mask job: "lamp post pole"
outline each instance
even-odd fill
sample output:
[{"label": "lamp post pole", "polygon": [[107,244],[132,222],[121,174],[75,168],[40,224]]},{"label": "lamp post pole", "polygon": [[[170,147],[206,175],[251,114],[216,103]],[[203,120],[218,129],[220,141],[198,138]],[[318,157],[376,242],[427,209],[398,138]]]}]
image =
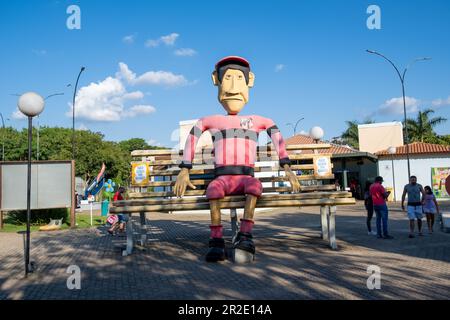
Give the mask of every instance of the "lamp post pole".
[{"label": "lamp post pole", "polygon": [[396,148],[394,147],[390,147],[388,150],[388,152],[391,156],[391,166],[392,170],[393,184],[393,199],[395,203],[396,201],[396,196],[395,179],[394,161],[394,159],[393,157],[396,152]]},{"label": "lamp post pole", "polygon": [[28,117],[28,151],[27,174],[27,226],[26,231],[25,254],[25,276],[28,276],[29,272],[33,272],[33,268],[30,264],[30,231],[31,209],[31,174],[32,164],[31,160],[32,148],[32,121],[33,117],[39,115],[43,111],[45,103],[44,99],[39,95],[33,92],[29,92],[20,96],[18,103],[18,107],[21,112]]},{"label": "lamp post pole", "polygon": [[410,164],[409,143],[409,139],[407,123],[406,103],[405,90],[405,85],[404,85],[406,73],[410,66],[416,62],[421,61],[432,60],[428,57],[418,58],[413,60],[404,70],[402,74],[397,67],[392,61],[382,54],[378,52],[371,50],[365,50],[369,53],[377,55],[383,58],[387,61],[393,66],[399,77],[402,87],[403,106],[404,116],[404,120],[406,149],[407,161],[408,177],[408,181],[411,175],[410,168]]},{"label": "lamp post pole", "polygon": [[2,161],[5,161],[5,152],[4,148],[5,144],[5,133],[6,135],[5,129],[5,125],[3,115],[0,111],[0,115],[2,122],[2,129],[3,127],[2,134]]},{"label": "lamp post pole", "polygon": [[293,127],[294,133],[294,137],[296,134],[296,130],[298,125],[301,121],[305,119],[303,116],[302,118],[298,119],[296,123],[295,122],[295,126],[293,123],[288,123],[285,125],[291,126]]},{"label": "lamp post pole", "polygon": [[85,69],[85,67],[81,67],[80,71],[77,78],[74,90],[73,97],[72,112],[73,110],[72,119],[73,117],[72,126],[72,160],[75,160],[75,103],[77,90],[78,84],[81,74]]}]

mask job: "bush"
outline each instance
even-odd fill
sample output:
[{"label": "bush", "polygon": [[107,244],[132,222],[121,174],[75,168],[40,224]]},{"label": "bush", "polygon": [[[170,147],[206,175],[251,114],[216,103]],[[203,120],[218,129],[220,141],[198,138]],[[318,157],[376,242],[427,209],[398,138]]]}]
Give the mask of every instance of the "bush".
[{"label": "bush", "polygon": [[[63,219],[63,224],[69,220],[69,216],[70,208],[59,208],[57,209],[53,209],[31,210],[31,224],[36,225],[46,224],[50,222],[51,219]],[[6,223],[17,225],[21,225],[26,223],[27,219],[27,210],[21,210],[19,211],[14,211],[8,212],[8,216],[5,220]]]}]

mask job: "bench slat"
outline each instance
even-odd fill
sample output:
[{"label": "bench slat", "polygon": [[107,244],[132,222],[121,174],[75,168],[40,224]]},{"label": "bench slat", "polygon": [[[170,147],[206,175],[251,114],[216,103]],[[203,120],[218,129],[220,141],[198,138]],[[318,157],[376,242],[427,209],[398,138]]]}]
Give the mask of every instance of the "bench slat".
[{"label": "bench slat", "polygon": [[[178,175],[181,170],[178,168],[174,169],[168,170],[153,170],[149,172],[149,176],[174,176]],[[191,175],[204,174],[214,174],[214,165],[209,165],[205,168],[198,169],[194,167],[189,171]],[[254,170],[256,172],[264,172],[279,171],[283,171],[284,169],[277,166],[269,167],[263,166],[265,167],[255,167]],[[314,170],[314,164],[304,164],[302,165],[290,165],[291,170]]]},{"label": "bench slat", "polygon": [[[297,176],[298,181],[319,180],[329,180],[334,179],[334,175],[332,174],[330,175],[325,175],[321,176],[317,175],[305,175]],[[167,187],[175,185],[176,181],[152,181],[138,186],[145,187],[160,187],[164,186]],[[264,183],[269,182],[283,182],[288,181],[283,177],[260,177],[259,180]],[[213,180],[209,179],[195,179],[195,177],[191,177],[191,181],[194,185],[198,186],[203,185],[207,185]]]},{"label": "bench slat", "polygon": [[[157,156],[164,155],[181,154],[183,151],[178,151],[171,149],[164,149],[162,150],[135,150],[131,152],[131,156],[134,157]],[[319,144],[312,144],[290,145],[286,146],[286,150],[314,150],[327,149],[331,148],[331,144],[321,143]],[[271,147],[258,147],[258,152],[265,152],[271,150],[275,150]],[[205,148],[203,153],[210,152],[211,148]]]},{"label": "bench slat", "polygon": [[[170,191],[163,191],[159,192],[134,192],[127,194],[130,199],[148,198],[157,197],[175,197],[174,193]],[[310,192],[331,191],[336,190],[336,186],[333,184],[326,185],[319,185],[305,186],[301,186],[301,192]],[[290,187],[278,187],[272,188],[271,186],[267,188],[263,188],[263,193],[284,192],[289,192],[291,191]],[[185,196],[200,196],[206,194],[206,190],[192,190],[190,189],[186,191]]]},{"label": "bench slat", "polygon": [[[150,166],[156,166],[171,165],[176,166],[181,163],[181,157],[176,157],[172,159],[158,159],[148,160],[147,163]],[[318,156],[329,157],[331,158],[332,155],[327,153],[317,154],[311,153],[309,154],[290,154],[289,157],[292,160],[312,160]],[[214,158],[209,156],[204,157],[198,157],[193,159],[192,163],[199,165],[214,165]],[[273,156],[267,155],[262,156],[258,155],[257,162],[273,161],[276,162],[279,160],[278,156],[274,155]],[[133,161],[136,162],[143,162],[141,161]]]},{"label": "bench slat", "polygon": [[[346,205],[355,204],[355,198],[322,198],[316,199],[286,200],[262,201],[257,202],[257,208],[290,207],[308,206],[339,205]],[[176,211],[199,210],[205,210],[209,209],[209,203],[188,203],[186,204],[175,204],[153,205],[126,206],[120,207],[114,207],[110,208],[110,213],[132,213],[145,212]],[[224,202],[220,207],[224,209],[241,208],[245,207],[245,201],[236,201],[234,202]]]},{"label": "bench slat", "polygon": [[[174,204],[197,203],[204,203],[209,201],[204,197],[193,197],[189,198],[183,197],[184,198],[161,199],[143,199],[127,200],[117,201],[113,202],[113,206],[117,207],[130,206],[142,205],[157,204]],[[258,200],[259,202],[264,201],[293,200],[300,199],[311,199],[318,198],[318,195],[315,193],[302,193],[298,194],[266,194],[261,196]],[[346,191],[337,191],[333,192],[324,192],[320,193],[321,196],[331,198],[349,198],[353,195]],[[245,201],[246,197],[245,195],[240,196],[229,196],[220,201],[222,202]]]}]

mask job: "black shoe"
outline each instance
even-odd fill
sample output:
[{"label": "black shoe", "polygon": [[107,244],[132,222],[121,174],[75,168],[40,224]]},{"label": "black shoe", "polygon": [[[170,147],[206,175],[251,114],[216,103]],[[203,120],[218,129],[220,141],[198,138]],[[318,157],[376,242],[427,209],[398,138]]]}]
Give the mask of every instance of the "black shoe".
[{"label": "black shoe", "polygon": [[254,255],[255,253],[255,246],[252,239],[252,234],[239,232],[233,245],[233,249],[238,249],[246,251]]},{"label": "black shoe", "polygon": [[209,249],[207,253],[205,258],[207,262],[214,262],[221,261],[225,260],[225,242],[223,238],[213,238],[209,240]]}]

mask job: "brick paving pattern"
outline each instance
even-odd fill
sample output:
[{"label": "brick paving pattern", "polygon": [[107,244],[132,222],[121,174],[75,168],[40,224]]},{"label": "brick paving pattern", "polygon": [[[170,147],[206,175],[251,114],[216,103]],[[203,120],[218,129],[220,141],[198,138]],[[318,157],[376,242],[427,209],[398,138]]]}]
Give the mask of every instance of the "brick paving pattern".
[{"label": "brick paving pattern", "polygon": [[[390,211],[390,230],[395,240],[383,240],[367,235],[365,227],[365,212],[360,204],[352,207],[338,207],[337,226],[338,251],[332,251],[320,237],[318,208],[288,208],[258,213],[254,232],[257,249],[256,262],[245,265],[238,265],[228,261],[216,264],[207,264],[203,259],[207,247],[209,214],[148,214],[148,242],[145,248],[136,248],[132,256],[122,257],[120,248],[116,244],[118,238],[107,235],[104,228],[62,231],[51,233],[33,233],[31,257],[37,266],[37,271],[24,280],[23,273],[23,236],[19,234],[0,233],[0,299],[450,299],[450,234],[440,232],[437,227],[434,235],[428,235],[425,228],[425,236],[408,239],[408,223],[403,212],[397,209]],[[366,285],[368,265],[380,266],[382,274],[380,290],[369,290]],[[69,265],[78,265],[81,270],[81,290],[68,290],[66,284],[69,275],[66,271]],[[224,210],[223,221],[229,237],[229,219]]]}]

